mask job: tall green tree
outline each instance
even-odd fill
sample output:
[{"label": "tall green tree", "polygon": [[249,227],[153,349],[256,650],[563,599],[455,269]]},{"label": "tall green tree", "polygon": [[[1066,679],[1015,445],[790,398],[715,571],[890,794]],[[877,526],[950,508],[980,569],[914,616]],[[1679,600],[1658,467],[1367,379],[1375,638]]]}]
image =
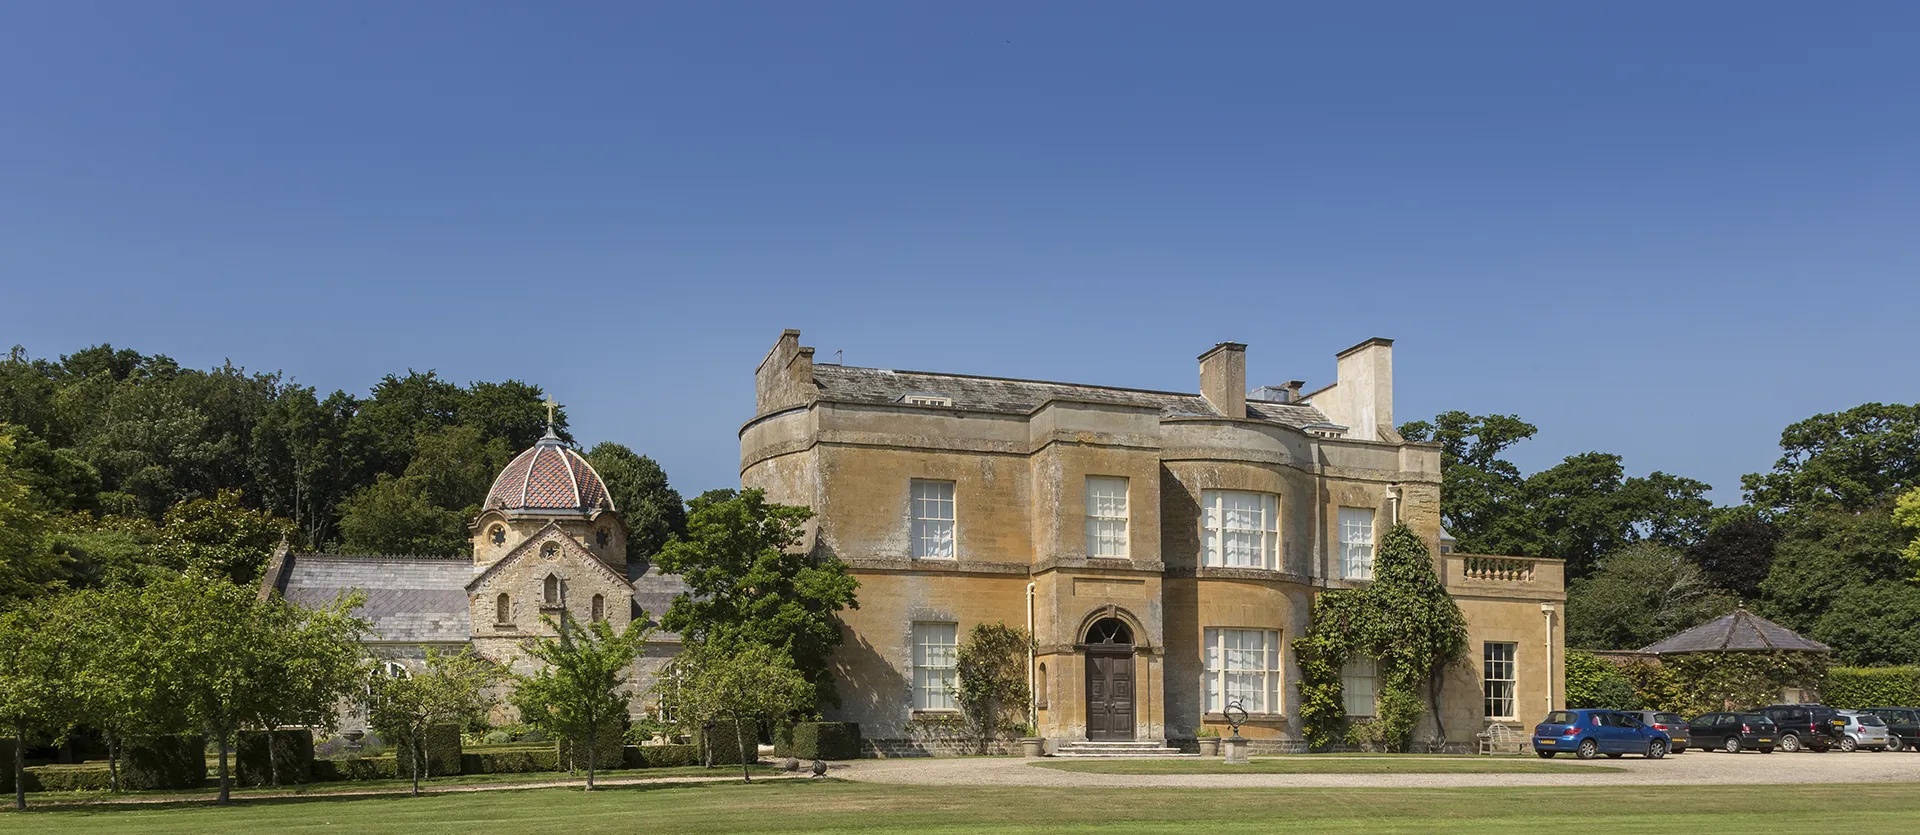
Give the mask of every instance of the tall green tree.
[{"label": "tall green tree", "polygon": [[26,809],[24,754],[33,733],[42,732],[54,737],[63,734],[72,721],[67,696],[69,685],[59,633],[47,627],[45,615],[38,607],[20,607],[0,612],[0,659],[0,721],[14,737],[12,769],[16,809]]},{"label": "tall green tree", "polygon": [[756,760],[746,730],[750,721],[786,717],[811,710],[816,700],[815,687],[796,667],[786,649],[753,642],[734,642],[725,646],[697,643],[687,647],[674,659],[657,692],[686,721],[701,723],[722,718],[732,724],[741,759],[744,782],[751,782],[750,764]]},{"label": "tall green tree", "polygon": [[679,575],[689,586],[689,593],[676,598],[660,622],[663,628],[726,653],[737,646],[759,644],[783,649],[812,684],[819,704],[836,704],[838,699],[828,665],[829,656],[844,638],[839,611],[856,607],[857,580],[849,575],[846,564],[830,554],[800,552],[803,525],[814,515],[807,508],[766,502],[761,489],[710,491],[692,501],[686,536],[670,540],[657,558],[663,570]]},{"label": "tall green tree", "polygon": [[1790,425],[1782,433],[1780,444],[1784,453],[1770,472],[1746,475],[1743,480],[1749,503],[1770,513],[1786,514],[1830,508],[1861,509],[1920,485],[1920,405],[1868,403],[1842,412],[1820,414]]},{"label": "tall green tree", "polygon": [[447,653],[429,648],[424,671],[417,675],[379,676],[374,678],[369,707],[369,725],[384,739],[401,746],[405,756],[411,757],[413,762],[411,796],[418,797],[420,780],[428,769],[427,744],[430,729],[440,725],[470,726],[483,718],[491,704],[485,692],[495,678],[495,671],[488,663],[469,652]]},{"label": "tall green tree", "polygon": [[457,556],[469,547],[466,516],[459,510],[446,508],[434,503],[425,480],[419,477],[395,477],[382,474],[374,484],[355,493],[343,503],[339,526],[346,550],[358,553]]},{"label": "tall green tree", "polygon": [[1910,540],[1908,532],[1893,520],[1887,501],[1876,506],[1856,511],[1833,509],[1802,510],[1791,515],[1762,589],[1758,606],[1764,616],[1834,648],[1834,661],[1849,665],[1920,664],[1920,590],[1908,583],[1909,570],[1900,553]]},{"label": "tall green tree", "polygon": [[1596,649],[1637,649],[1734,610],[1736,599],[1711,587],[1701,571],[1680,550],[1650,542],[1640,542],[1626,546],[1604,557],[1593,576],[1573,582],[1568,590],[1566,608],[1566,642],[1571,646]]},{"label": "tall green tree", "polygon": [[233,583],[251,585],[257,582],[267,559],[278,543],[293,533],[292,524],[266,512],[248,508],[237,491],[219,490],[212,497],[191,499],[171,506],[165,512],[158,542],[153,549],[153,559],[160,565],[176,571],[222,577]]},{"label": "tall green tree", "polygon": [[622,444],[602,441],[586,453],[585,457],[606,484],[609,493],[630,531],[627,546],[628,562],[639,563],[651,560],[671,538],[685,532],[687,518],[685,505],[680,494],[670,486],[664,470],[651,458],[637,454]]},{"label": "tall green tree", "polygon": [[594,621],[584,625],[565,615],[558,621],[544,619],[558,633],[556,638],[537,638],[526,646],[528,654],[545,665],[529,675],[516,675],[517,684],[512,699],[520,713],[522,721],[549,732],[553,736],[571,741],[576,752],[584,745],[587,770],[586,791],[594,790],[598,742],[628,712],[628,677],[651,629],[640,617],[622,631],[615,631],[608,621]]},{"label": "tall green tree", "polygon": [[154,595],[150,613],[168,628],[151,661],[161,679],[177,690],[168,696],[176,699],[192,722],[202,728],[218,750],[219,804],[229,804],[231,787],[230,757],[239,728],[256,713],[258,703],[277,682],[267,680],[262,648],[271,638],[262,627],[263,616],[253,591],[224,579],[197,574],[184,574],[149,586]]},{"label": "tall green tree", "polygon": [[1902,549],[1901,554],[1916,578],[1920,578],[1920,488],[1915,488],[1902,494],[1897,498],[1891,517],[1895,523],[1908,531],[1913,537]]},{"label": "tall green tree", "polygon": [[1746,598],[1755,598],[1773,563],[1775,551],[1783,535],[1779,526],[1764,519],[1749,505],[1720,511],[1705,536],[1687,550],[1688,556],[1700,569],[1709,584]]},{"label": "tall green tree", "polygon": [[12,602],[31,598],[44,593],[58,581],[60,565],[47,537],[49,519],[26,476],[12,465],[15,442],[11,436],[0,432],[0,609]]},{"label": "tall green tree", "polygon": [[[295,606],[276,595],[258,603],[255,626],[260,635],[250,666],[257,688],[254,697],[247,700],[246,723],[264,731],[286,726],[306,727],[325,735],[338,726],[338,704],[355,693],[367,679],[371,664],[359,642],[371,624],[353,614],[365,601],[364,593],[354,592],[316,610]],[[281,785],[281,747],[270,740],[267,747],[271,782]]]},{"label": "tall green tree", "polygon": [[120,791],[120,761],[126,740],[137,735],[175,732],[186,728],[185,715],[171,695],[179,689],[164,678],[167,667],[150,663],[169,639],[173,624],[158,619],[160,594],[124,585],[110,588],[77,590],[46,601],[47,627],[63,638],[70,687],[65,691],[77,722],[100,731],[107,745],[110,790]]}]

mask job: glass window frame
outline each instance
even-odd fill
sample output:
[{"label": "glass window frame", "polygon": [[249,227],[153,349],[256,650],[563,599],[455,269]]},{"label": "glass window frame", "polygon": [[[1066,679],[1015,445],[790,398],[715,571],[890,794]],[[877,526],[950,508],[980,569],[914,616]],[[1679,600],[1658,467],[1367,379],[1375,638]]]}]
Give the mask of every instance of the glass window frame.
[{"label": "glass window frame", "polygon": [[954,689],[957,685],[957,651],[959,632],[957,623],[944,621],[914,621],[910,633],[912,705],[915,712],[956,712],[958,708]]},{"label": "glass window frame", "polygon": [[[1207,567],[1230,568],[1247,568],[1274,571],[1279,569],[1281,533],[1279,521],[1279,494],[1239,490],[1207,489],[1202,491],[1202,503],[1200,516],[1201,538],[1201,564]],[[1229,543],[1232,538],[1243,538],[1254,535],[1258,537],[1253,549],[1259,554],[1259,565],[1235,564],[1229,561],[1233,550]],[[1245,507],[1229,509],[1228,501],[1231,497],[1259,505],[1260,519],[1256,527],[1230,525],[1236,514],[1244,515],[1252,511]]]},{"label": "glass window frame", "polygon": [[[1250,690],[1258,690],[1260,704],[1249,707],[1243,697],[1242,706],[1251,715],[1280,715],[1284,713],[1283,690],[1284,663],[1280,656],[1280,630],[1260,627],[1205,627],[1203,631],[1203,671],[1201,691],[1207,714],[1220,714],[1236,693],[1244,695]],[[1248,636],[1257,636],[1262,646],[1255,648],[1245,647]],[[1243,663],[1250,658],[1257,658],[1258,666],[1248,666]],[[1259,682],[1250,688],[1245,684],[1250,676]],[[1234,636],[1236,646],[1228,648],[1229,635]]]},{"label": "glass window frame", "polygon": [[[958,559],[957,538],[957,485],[953,480],[917,479],[910,480],[909,505],[909,540],[910,556],[914,559],[937,560],[954,560]],[[935,515],[943,511],[945,516]]]},{"label": "glass window frame", "polygon": [[1130,480],[1125,477],[1088,475],[1084,482],[1085,510],[1085,541],[1087,558],[1130,559]]}]

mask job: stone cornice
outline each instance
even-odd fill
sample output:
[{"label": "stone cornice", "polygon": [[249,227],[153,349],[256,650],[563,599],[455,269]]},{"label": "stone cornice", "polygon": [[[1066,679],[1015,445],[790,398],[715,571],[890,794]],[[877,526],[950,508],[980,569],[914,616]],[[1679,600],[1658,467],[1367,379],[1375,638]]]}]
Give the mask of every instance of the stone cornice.
[{"label": "stone cornice", "polygon": [[1312,578],[1288,572],[1251,568],[1204,566],[1172,566],[1165,569],[1165,576],[1172,578],[1226,579],[1256,581],[1272,583],[1286,583],[1310,587],[1320,585]]},{"label": "stone cornice", "polygon": [[850,568],[859,571],[894,573],[926,573],[1004,575],[1025,576],[1030,573],[1031,565],[1023,563],[995,562],[961,559],[953,560],[917,559],[893,557],[871,557],[867,558],[842,558]]},{"label": "stone cornice", "polygon": [[1033,564],[1030,569],[1034,575],[1055,571],[1063,573],[1118,574],[1135,574],[1160,575],[1166,571],[1165,563],[1157,561],[1137,561],[1125,559],[1070,557],[1051,557]]}]

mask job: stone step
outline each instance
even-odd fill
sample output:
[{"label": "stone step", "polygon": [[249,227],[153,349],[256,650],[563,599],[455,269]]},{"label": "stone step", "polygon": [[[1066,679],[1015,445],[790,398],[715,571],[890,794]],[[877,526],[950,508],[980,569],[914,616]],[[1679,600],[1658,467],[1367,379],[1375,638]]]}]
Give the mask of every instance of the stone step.
[{"label": "stone step", "polygon": [[1198,753],[1185,753],[1174,750],[1170,750],[1163,752],[1102,752],[1096,753],[1061,751],[1054,754],[1055,758],[1080,759],[1123,759],[1198,758]]},{"label": "stone step", "polygon": [[1061,743],[1054,753],[1055,757],[1070,758],[1141,758],[1196,757],[1198,754],[1186,754],[1157,740],[1139,741],[1073,741]]}]

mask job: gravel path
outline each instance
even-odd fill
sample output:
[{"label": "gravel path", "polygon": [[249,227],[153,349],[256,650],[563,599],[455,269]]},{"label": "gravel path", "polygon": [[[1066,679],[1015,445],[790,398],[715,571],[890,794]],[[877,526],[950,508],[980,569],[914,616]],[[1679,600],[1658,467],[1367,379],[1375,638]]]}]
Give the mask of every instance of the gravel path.
[{"label": "gravel path", "polygon": [[[1031,761],[1014,758],[976,758],[861,760],[833,766],[830,776],[865,782],[903,784],[1142,788],[1168,787],[1257,788],[1288,787],[1374,788],[1437,788],[1515,786],[1582,786],[1908,782],[1920,781],[1920,754],[1890,753],[1760,754],[1756,752],[1737,754],[1691,752],[1658,760],[1636,758],[1604,759],[1589,764],[1625,769],[1590,773],[1374,774],[1254,774],[1136,775],[1072,772],[1032,766]],[[1553,762],[1577,763],[1562,756]]]}]

